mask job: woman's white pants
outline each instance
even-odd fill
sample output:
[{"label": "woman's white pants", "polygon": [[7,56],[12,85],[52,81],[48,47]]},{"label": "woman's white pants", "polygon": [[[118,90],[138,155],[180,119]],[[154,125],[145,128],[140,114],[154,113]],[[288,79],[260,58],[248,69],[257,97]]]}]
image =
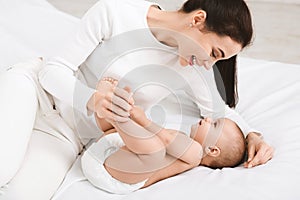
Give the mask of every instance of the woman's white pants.
[{"label": "woman's white pants", "polygon": [[[41,88],[37,80],[37,73],[43,62],[37,58],[24,63],[20,63],[5,72],[0,74],[0,200],[43,200],[50,199],[64,179],[65,175],[77,157],[80,147],[75,145],[73,141],[64,136],[62,132],[68,132],[72,135],[72,130],[67,126],[54,109],[47,95]],[[57,129],[55,126],[63,127]],[[51,125],[52,122],[56,123]]]}]

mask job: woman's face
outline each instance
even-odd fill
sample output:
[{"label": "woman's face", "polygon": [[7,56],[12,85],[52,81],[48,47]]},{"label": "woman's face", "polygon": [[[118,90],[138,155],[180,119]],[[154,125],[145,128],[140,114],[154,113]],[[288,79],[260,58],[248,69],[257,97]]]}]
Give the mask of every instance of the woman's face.
[{"label": "woman's face", "polygon": [[[180,57],[180,63],[182,66],[193,65],[203,66],[207,69],[210,69],[216,62],[220,60],[227,59],[239,53],[242,49],[241,45],[233,40],[228,36],[220,36],[215,33],[206,31],[204,29],[206,14],[204,11],[199,11],[191,14],[192,20],[187,20],[192,22],[190,26],[186,26],[180,30],[180,35],[177,39],[178,50]],[[195,63],[194,64],[192,58],[194,55],[196,59],[194,59]]]}]

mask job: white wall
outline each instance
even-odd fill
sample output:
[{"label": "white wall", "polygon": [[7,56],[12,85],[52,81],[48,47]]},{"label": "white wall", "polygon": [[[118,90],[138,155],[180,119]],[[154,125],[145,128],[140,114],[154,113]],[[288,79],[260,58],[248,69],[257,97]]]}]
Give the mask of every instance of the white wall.
[{"label": "white wall", "polygon": [[245,1],[252,2],[272,2],[285,3],[289,3],[300,4],[300,0],[247,0]]},{"label": "white wall", "polygon": [[148,1],[155,2],[159,4],[159,6],[160,4],[162,8],[168,10],[178,10],[183,4],[186,0],[146,0]]},{"label": "white wall", "polygon": [[[181,6],[186,0],[147,0],[149,1],[156,2],[160,4],[164,9],[171,10],[176,10],[180,8]],[[254,2],[254,3],[258,2],[267,3],[265,2],[274,3],[278,3],[291,4],[295,4],[300,5],[300,0],[244,0],[247,2]],[[227,0],[223,0],[225,1]]]}]

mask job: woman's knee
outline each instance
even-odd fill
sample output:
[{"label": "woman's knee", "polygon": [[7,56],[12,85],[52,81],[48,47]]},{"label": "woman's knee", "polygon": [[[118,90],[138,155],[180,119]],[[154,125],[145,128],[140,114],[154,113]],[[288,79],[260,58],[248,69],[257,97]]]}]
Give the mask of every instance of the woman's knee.
[{"label": "woman's knee", "polygon": [[33,83],[26,75],[8,71],[0,74],[0,92],[1,96],[0,101],[0,120],[1,124],[0,129],[0,158],[1,162],[0,169],[0,186],[2,186],[12,179],[18,170],[23,160],[33,128],[38,104],[35,87]]},{"label": "woman's knee", "polygon": [[30,108],[36,110],[37,104],[38,106],[35,84],[26,73],[17,73],[12,71],[8,71],[0,74],[0,90],[1,96],[0,100],[1,116],[4,114],[8,115],[11,113],[16,116],[21,114],[22,109],[27,110]]},{"label": "woman's knee", "polygon": [[[38,102],[37,95],[34,83],[31,79],[24,74],[20,74],[9,71],[0,75],[0,92],[1,96],[0,101],[0,119],[1,123],[0,130],[0,145],[3,142],[7,143],[6,137],[7,137],[16,133],[16,130],[23,131],[28,131],[32,132],[33,122],[34,124],[37,109],[38,107]],[[17,138],[16,136],[14,140]]]},{"label": "woman's knee", "polygon": [[31,200],[50,199],[53,194],[62,182],[66,174],[74,162],[77,156],[74,152],[71,145],[67,142],[61,140],[50,134],[46,134],[42,131],[33,131],[26,154],[26,159],[24,159],[20,168],[17,173],[9,183],[7,188],[4,192],[3,199],[29,199]]}]

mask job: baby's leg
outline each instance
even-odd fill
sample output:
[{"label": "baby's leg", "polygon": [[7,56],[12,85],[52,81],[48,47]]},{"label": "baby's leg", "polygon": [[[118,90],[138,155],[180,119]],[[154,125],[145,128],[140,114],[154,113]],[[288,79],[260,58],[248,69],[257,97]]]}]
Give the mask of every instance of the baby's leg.
[{"label": "baby's leg", "polygon": [[163,142],[153,133],[145,129],[130,119],[128,122],[120,123],[115,123],[114,126],[118,132],[126,146],[122,148],[107,158],[105,162],[105,166],[108,172],[114,177],[119,180],[123,182],[130,183],[136,183],[146,179],[152,175],[156,171],[161,168],[165,166],[166,161],[166,150]]},{"label": "baby's leg", "polygon": [[166,154],[165,145],[156,134],[149,131],[132,120],[129,120],[129,121],[121,123],[114,123],[114,126],[124,142],[127,148],[131,151],[135,153],[140,155],[145,154],[149,155],[154,153],[161,152],[162,154]]},{"label": "baby's leg", "polygon": [[108,157],[105,161],[104,165],[107,171],[115,178],[120,181],[125,183],[132,184],[138,183],[147,179],[153,175],[157,171],[167,166],[174,161],[174,157],[170,156],[166,154],[161,151],[155,153],[149,154],[137,154],[132,152],[125,146],[114,153]]}]

